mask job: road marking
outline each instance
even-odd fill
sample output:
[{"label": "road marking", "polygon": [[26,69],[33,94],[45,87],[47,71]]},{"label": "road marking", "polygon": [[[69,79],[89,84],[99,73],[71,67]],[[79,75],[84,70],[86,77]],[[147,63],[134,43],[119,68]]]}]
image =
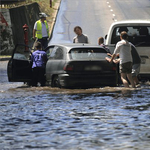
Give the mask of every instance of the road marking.
[{"label": "road marking", "polygon": [[[109,1],[107,1],[108,7],[109,7],[111,12],[113,12],[113,8],[112,10],[111,7],[111,6]],[[112,19],[116,22],[117,21],[116,16],[114,13],[112,13],[113,18]]]}]

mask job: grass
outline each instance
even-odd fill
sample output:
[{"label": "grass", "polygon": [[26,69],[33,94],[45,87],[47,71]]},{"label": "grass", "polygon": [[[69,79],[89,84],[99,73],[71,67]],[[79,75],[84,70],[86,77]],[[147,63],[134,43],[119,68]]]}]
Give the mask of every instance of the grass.
[{"label": "grass", "polygon": [[48,17],[47,16],[47,20],[50,27],[53,22],[54,18],[54,13],[56,10],[54,8],[55,3],[61,0],[53,0],[52,5],[52,9],[50,6],[50,0],[36,0],[40,7],[41,12],[42,12],[46,13]]},{"label": "grass", "polygon": [[5,58],[11,58],[11,55],[0,55],[0,59]]},{"label": "grass", "polygon": [[37,2],[39,4],[41,12],[43,12],[47,14],[48,15],[47,20],[49,20],[48,24],[49,22],[49,24],[53,22],[54,16],[54,12],[56,11],[54,7],[55,5],[55,3],[62,1],[60,0],[52,0],[52,9],[50,6],[50,0],[24,0],[26,1],[18,2],[17,2],[1,6],[2,10],[3,8],[6,9],[4,8],[8,9],[18,7],[24,5],[26,5]]}]

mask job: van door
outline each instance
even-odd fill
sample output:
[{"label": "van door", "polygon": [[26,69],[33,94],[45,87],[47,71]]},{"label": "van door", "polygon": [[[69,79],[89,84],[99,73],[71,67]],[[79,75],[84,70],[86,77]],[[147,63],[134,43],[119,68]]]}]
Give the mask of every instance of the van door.
[{"label": "van door", "polygon": [[31,50],[27,45],[21,44],[17,44],[14,49],[12,55],[12,56],[8,63],[7,68],[7,73],[9,82],[27,82],[31,81],[32,73],[32,66],[30,58],[31,56]]}]

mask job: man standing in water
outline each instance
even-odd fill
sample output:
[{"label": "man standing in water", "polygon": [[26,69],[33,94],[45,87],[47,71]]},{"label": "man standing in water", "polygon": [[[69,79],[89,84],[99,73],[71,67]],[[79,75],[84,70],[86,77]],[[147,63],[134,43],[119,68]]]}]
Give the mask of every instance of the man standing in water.
[{"label": "man standing in water", "polygon": [[135,88],[135,85],[131,74],[132,70],[132,59],[131,50],[131,46],[128,41],[128,36],[127,32],[123,31],[122,33],[121,31],[120,37],[121,41],[118,42],[115,49],[111,59],[110,60],[107,56],[106,59],[107,61],[112,62],[115,57],[116,57],[117,53],[119,53],[120,61],[120,67],[121,79],[125,87],[129,87],[129,82],[128,84],[127,77],[130,82],[132,86],[132,88]]},{"label": "man standing in water", "polygon": [[[132,77],[135,84],[135,85],[139,85],[138,74],[139,76],[140,69],[141,59],[137,51],[135,46],[131,43],[129,42],[131,45],[131,52],[133,61],[132,64]],[[118,59],[114,59],[113,62],[117,64],[118,63],[120,62],[120,58],[117,58]],[[111,57],[113,56],[109,53],[106,54]],[[119,55],[117,56],[119,57]]]},{"label": "man standing in water", "polygon": [[82,32],[82,28],[80,26],[76,26],[74,29],[74,33],[75,32],[77,36],[76,35],[73,39],[73,43],[89,43],[89,41],[87,35],[83,34]]},{"label": "man standing in water", "polygon": [[37,86],[38,82],[42,85],[40,86],[45,86],[45,81],[46,83],[45,76],[45,70],[47,59],[47,55],[45,51],[42,51],[42,46],[40,42],[37,42],[35,45],[35,49],[36,49],[32,54],[31,58],[32,66],[32,86]]}]

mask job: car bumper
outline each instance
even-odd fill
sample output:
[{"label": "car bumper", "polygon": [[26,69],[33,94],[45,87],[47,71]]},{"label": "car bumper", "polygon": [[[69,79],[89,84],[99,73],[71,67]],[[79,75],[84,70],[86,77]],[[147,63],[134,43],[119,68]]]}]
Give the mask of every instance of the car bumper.
[{"label": "car bumper", "polygon": [[142,80],[150,80],[150,74],[139,74],[139,79]]},{"label": "car bumper", "polygon": [[111,74],[105,75],[107,74],[101,75],[74,75],[64,74],[60,74],[59,76],[59,80],[61,87],[92,87],[109,86],[116,86],[117,84],[117,75],[115,74]]}]

